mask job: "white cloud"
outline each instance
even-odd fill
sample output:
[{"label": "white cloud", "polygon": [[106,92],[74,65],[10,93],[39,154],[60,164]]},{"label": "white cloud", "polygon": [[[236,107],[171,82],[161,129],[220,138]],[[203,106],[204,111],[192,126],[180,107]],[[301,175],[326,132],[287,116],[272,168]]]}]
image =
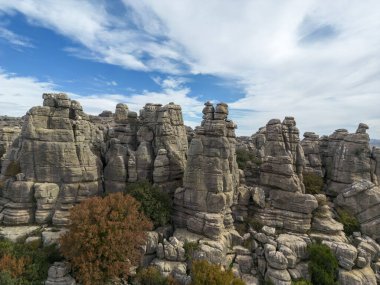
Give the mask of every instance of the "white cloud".
[{"label": "white cloud", "polygon": [[44,82],[32,77],[25,77],[14,74],[7,73],[0,69],[0,105],[1,115],[16,116],[23,116],[31,107],[43,104],[42,103],[42,94],[47,92],[56,90],[57,86],[55,84],[48,82]]},{"label": "white cloud", "polygon": [[[360,121],[370,124],[370,132],[373,137],[380,137],[380,115],[378,108],[380,101],[380,35],[380,4],[377,0],[359,1],[321,1],[311,0],[269,1],[189,0],[176,1],[168,0],[123,0],[128,11],[122,16],[110,15],[105,2],[93,1],[55,1],[51,0],[37,1],[28,0],[12,1],[0,0],[0,9],[5,13],[19,12],[24,14],[31,23],[52,29],[87,48],[69,47],[70,51],[78,56],[143,71],[160,71],[170,73],[211,74],[231,80],[245,92],[245,96],[229,102],[232,108],[231,117],[238,122],[240,134],[251,134],[273,117],[283,118],[286,114],[295,116],[301,131],[312,130],[326,134],[344,126],[353,132]],[[133,99],[152,101],[149,96],[166,102],[167,96],[146,92]],[[167,78],[158,80],[161,87],[176,91],[176,83]],[[196,106],[189,96],[182,93],[179,97],[182,103]],[[211,100],[216,99],[214,94],[209,94]],[[179,90],[187,90],[181,84]]]},{"label": "white cloud", "polygon": [[[95,115],[99,114],[104,110],[114,111],[117,103],[124,103],[128,104],[130,110],[138,112],[148,102],[154,103],[167,104],[171,102],[181,105],[186,124],[193,127],[199,124],[203,107],[203,102],[189,96],[190,90],[188,87],[172,83],[169,87],[164,83],[160,92],[145,91],[128,96],[121,94],[97,94],[86,96],[81,94],[69,93],[71,98],[79,101],[83,107],[85,112]],[[44,82],[32,77],[25,77],[10,73],[0,69],[0,105],[1,115],[16,116],[23,116],[32,106],[42,106],[42,94],[52,92],[61,92],[60,87],[51,82]],[[178,79],[171,77],[168,79],[162,79],[162,82],[169,81],[174,82]],[[177,82],[183,82],[180,77]]]},{"label": "white cloud", "polygon": [[2,38],[5,40],[17,49],[20,48],[27,47],[29,48],[34,47],[33,45],[28,38],[24,37],[25,36],[18,35],[9,30],[4,27],[0,26],[0,38]]}]

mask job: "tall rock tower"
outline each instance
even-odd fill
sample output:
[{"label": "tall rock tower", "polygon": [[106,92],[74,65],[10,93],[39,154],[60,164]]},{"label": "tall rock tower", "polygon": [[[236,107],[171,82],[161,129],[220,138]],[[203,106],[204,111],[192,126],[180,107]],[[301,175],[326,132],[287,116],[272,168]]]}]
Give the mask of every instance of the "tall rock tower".
[{"label": "tall rock tower", "polygon": [[183,187],[176,190],[175,195],[175,207],[174,222],[179,227],[186,228],[190,231],[215,239],[222,235],[226,230],[233,229],[233,221],[231,213],[231,207],[233,203],[233,198],[239,183],[239,173],[236,161],[235,147],[236,143],[235,136],[235,131],[236,126],[232,121],[227,119],[228,113],[228,106],[224,103],[217,104],[215,108],[210,102],[206,102],[203,111],[203,120],[201,125],[195,129],[195,136],[192,140],[189,149],[186,169],[184,174]]}]

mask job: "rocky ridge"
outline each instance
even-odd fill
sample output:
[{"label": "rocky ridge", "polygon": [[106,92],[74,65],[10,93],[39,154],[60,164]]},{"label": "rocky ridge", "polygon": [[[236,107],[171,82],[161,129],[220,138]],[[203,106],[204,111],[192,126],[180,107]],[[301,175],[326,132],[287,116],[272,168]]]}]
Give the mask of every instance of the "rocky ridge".
[{"label": "rocky ridge", "polygon": [[[97,116],[90,116],[84,113],[79,103],[63,94],[43,94],[43,107],[33,107],[24,118],[22,128],[17,131],[17,125],[0,126],[1,141],[4,150],[0,181],[0,219],[4,226],[0,228],[0,235],[13,240],[20,237],[39,238],[47,245],[53,243],[66,230],[54,231],[48,225],[63,226],[67,224],[68,208],[91,196],[123,190],[130,183],[147,179],[174,197],[173,224],[149,232],[142,266],[154,265],[165,275],[171,274],[181,284],[190,284],[191,278],[188,274],[192,259],[204,259],[231,269],[248,284],[263,284],[262,279],[277,285],[290,285],[294,280],[310,278],[308,271],[308,245],[318,240],[329,247],[339,261],[339,284],[380,284],[380,227],[379,148],[370,149],[366,124],[360,124],[354,135],[341,128],[329,136],[320,137],[314,133],[305,133],[301,142],[294,117],[286,117],[283,121],[273,119],[251,137],[235,138],[235,125],[228,117],[229,113],[227,104],[205,103],[202,124],[194,130],[185,127],[180,106],[171,103],[167,105],[146,104],[139,114],[130,110],[126,104],[118,104],[114,113],[107,111]],[[70,266],[66,263],[56,263],[51,267],[46,284],[76,284],[70,274]],[[338,207],[345,209],[358,219],[361,230],[347,236],[337,214]],[[304,175],[312,174],[323,178],[324,188],[320,194],[308,194],[304,184]],[[237,168],[236,149],[245,151],[250,157],[242,169]],[[191,255],[186,250],[189,243],[195,245]]]}]

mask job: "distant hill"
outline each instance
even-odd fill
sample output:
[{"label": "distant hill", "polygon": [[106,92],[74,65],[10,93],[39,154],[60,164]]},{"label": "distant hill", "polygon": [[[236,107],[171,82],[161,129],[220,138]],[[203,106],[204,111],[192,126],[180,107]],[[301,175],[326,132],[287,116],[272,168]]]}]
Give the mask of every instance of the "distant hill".
[{"label": "distant hill", "polygon": [[370,143],[371,148],[373,146],[380,147],[380,139],[372,139],[371,138]]}]

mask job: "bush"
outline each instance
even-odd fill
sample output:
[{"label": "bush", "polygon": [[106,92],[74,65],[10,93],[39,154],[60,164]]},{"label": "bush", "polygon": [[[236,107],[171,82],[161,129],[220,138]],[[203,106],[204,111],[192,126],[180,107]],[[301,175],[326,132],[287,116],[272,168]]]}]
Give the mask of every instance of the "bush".
[{"label": "bush", "polygon": [[323,178],[313,173],[304,173],[303,176],[303,181],[305,188],[305,193],[308,194],[312,194],[312,195],[321,193],[323,189],[324,185],[324,183]]},{"label": "bush", "polygon": [[40,284],[47,278],[47,273],[49,266],[53,263],[62,259],[55,245],[52,245],[47,247],[43,247],[39,244],[31,244],[15,243],[5,240],[0,240],[0,284],[21,284],[25,285]]},{"label": "bush", "polygon": [[150,218],[153,223],[155,227],[163,226],[169,223],[171,217],[172,207],[172,201],[168,194],[162,191],[145,180],[144,182],[139,182],[128,185],[126,189],[126,193],[132,196],[141,203],[141,208],[145,215]]},{"label": "bush", "polygon": [[185,258],[188,260],[192,259],[194,252],[199,249],[199,244],[196,242],[185,242],[184,245],[185,254]]},{"label": "bush", "polygon": [[174,279],[173,277],[169,276],[167,277],[163,276],[157,268],[152,266],[149,266],[149,267],[139,270],[135,276],[133,284],[140,285],[178,285],[178,284]]},{"label": "bush", "polygon": [[133,197],[119,193],[109,194],[106,198],[96,197],[88,199],[71,209],[70,214],[71,223],[69,227],[69,231],[62,236],[60,240],[62,254],[72,264],[75,276],[85,285],[94,284],[104,284],[113,279],[122,278],[127,278],[131,266],[135,265],[140,261],[142,254],[141,247],[146,243],[146,236],[145,231],[151,230],[152,224],[139,209],[141,205]]},{"label": "bush", "polygon": [[249,161],[252,161],[258,165],[262,164],[261,163],[261,161],[257,158],[256,158],[254,154],[245,149],[237,149],[236,152],[236,159],[239,169],[245,169]]},{"label": "bush", "polygon": [[309,256],[309,272],[311,277],[311,281],[313,285],[333,285],[337,284],[338,262],[335,256],[328,246],[321,244],[310,244],[308,248]]},{"label": "bush", "polygon": [[342,208],[338,207],[337,210],[338,217],[338,221],[342,223],[344,227],[344,232],[349,236],[353,234],[353,232],[361,231],[360,230],[360,224],[357,218],[351,214],[351,213],[346,210]]},{"label": "bush", "polygon": [[222,271],[219,265],[211,264],[205,260],[197,260],[192,262],[191,276],[192,280],[191,285],[246,285],[241,279],[235,278],[231,270]]}]

